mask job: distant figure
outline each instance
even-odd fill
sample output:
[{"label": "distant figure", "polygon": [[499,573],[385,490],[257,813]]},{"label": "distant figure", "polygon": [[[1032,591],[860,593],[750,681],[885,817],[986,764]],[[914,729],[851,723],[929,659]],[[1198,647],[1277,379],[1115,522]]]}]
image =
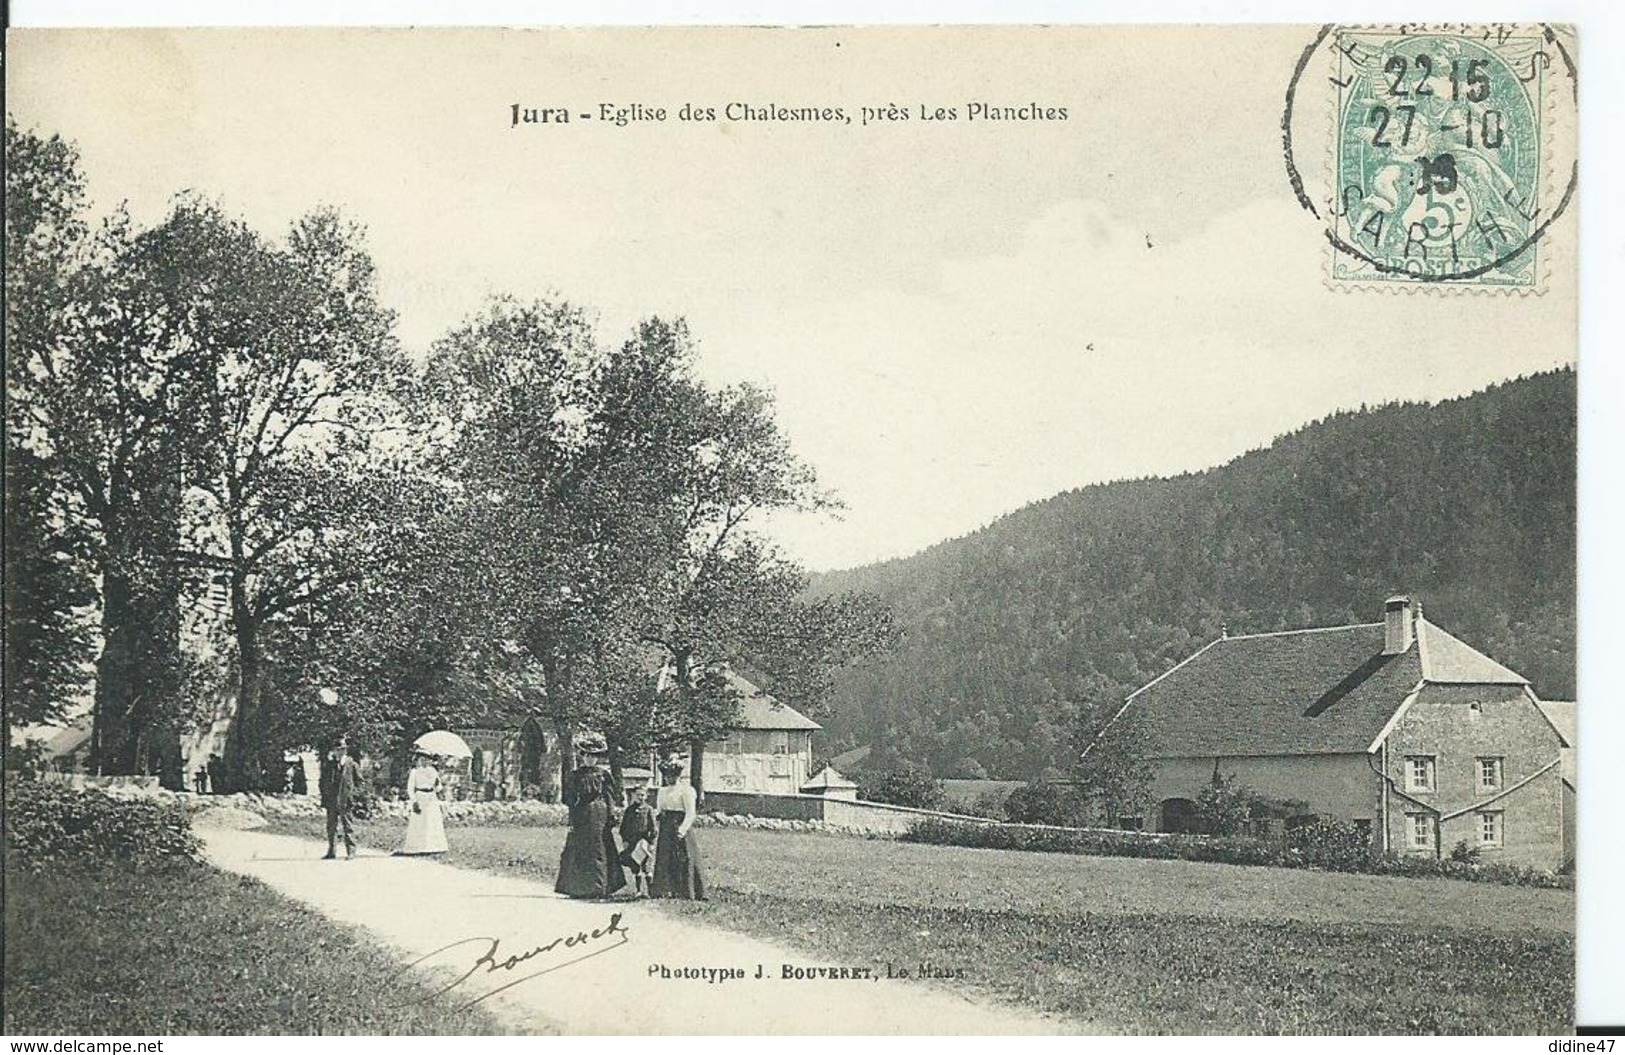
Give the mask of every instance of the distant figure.
[{"label": "distant figure", "polygon": [[308,795],[308,783],[304,764],[302,760],[294,767],[292,781],[292,793],[299,796]]},{"label": "distant figure", "polygon": [[647,792],[629,792],[627,806],[619,830],[623,850],[619,861],[633,876],[635,897],[644,898],[649,897],[649,885],[654,863],[658,823],[655,808],[649,803]]},{"label": "distant figure", "polygon": [[211,753],[206,763],[207,786],[213,794],[226,794],[226,785],[223,761],[217,753]]},{"label": "distant figure", "polygon": [[611,811],[604,795],[604,779],[595,767],[585,765],[576,771],[572,780],[572,801],[569,805],[569,827],[554,890],[573,898],[603,899],[625,886],[625,881],[614,848]]},{"label": "distant figure", "polygon": [[414,753],[414,768],[409,772],[406,791],[409,804],[408,825],[404,841],[399,853],[405,855],[442,854],[448,850],[444,828],[442,807],[437,793],[441,783],[438,772],[424,753]]},{"label": "distant figure", "polygon": [[209,785],[208,772],[206,766],[199,766],[194,775],[194,790],[199,795],[207,794]]},{"label": "distant figure", "polygon": [[690,783],[680,780],[686,768],[682,762],[672,758],[659,766],[663,785],[657,793],[658,829],[654,870],[650,888],[651,897],[705,900],[705,893],[697,842],[692,831],[697,818],[697,793]]},{"label": "distant figure", "polygon": [[359,796],[359,777],[356,763],[349,755],[346,742],[341,740],[323,760],[319,783],[320,796],[326,814],[328,849],[324,859],[336,859],[336,837],[338,829],[342,827],[347,859],[355,857],[351,813]]}]

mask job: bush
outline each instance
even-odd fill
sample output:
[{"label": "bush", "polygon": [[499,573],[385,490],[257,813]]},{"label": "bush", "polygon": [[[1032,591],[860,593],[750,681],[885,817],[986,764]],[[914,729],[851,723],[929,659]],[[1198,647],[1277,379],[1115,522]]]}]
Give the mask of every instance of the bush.
[{"label": "bush", "polygon": [[947,796],[941,783],[930,776],[928,772],[910,766],[881,775],[872,790],[866,789],[866,798],[877,802],[928,810],[946,810]]},{"label": "bush", "polygon": [[8,782],[4,838],[9,859],[31,867],[66,865],[93,867],[122,866],[142,870],[197,863],[200,849],[183,806],[145,799],[118,798],[96,790],[78,790],[55,782],[21,779]]},{"label": "bush", "polygon": [[44,772],[47,766],[45,741],[37,738],[28,738],[19,743],[13,743],[7,746],[5,756],[5,770],[19,774],[24,777],[37,778]]},{"label": "bush", "polygon": [[1351,826],[1329,821],[1320,821],[1289,830],[1285,844],[1295,863],[1308,867],[1317,867],[1338,871],[1372,871],[1377,869],[1381,855],[1374,847],[1369,833],[1356,830]]},{"label": "bush", "polygon": [[379,815],[384,801],[377,788],[365,781],[360,781],[357,786],[351,802],[350,814],[357,820],[365,820]]},{"label": "bush", "polygon": [[1424,878],[1451,878],[1519,886],[1572,889],[1574,877],[1530,867],[1380,853],[1372,847],[1368,836],[1345,825],[1324,822],[1297,829],[1285,843],[1251,837],[1144,833],[1113,830],[972,822],[922,817],[901,837],[903,841],[995,849],[1198,861],[1274,867],[1307,868]]},{"label": "bush", "polygon": [[961,759],[955,764],[954,771],[960,778],[979,780],[988,779],[988,773],[979,760],[973,757],[966,757]]},{"label": "bush", "polygon": [[1246,829],[1258,800],[1256,794],[1245,786],[1238,783],[1233,774],[1227,777],[1216,776],[1198,795],[1194,819],[1202,832],[1214,835],[1237,835]]},{"label": "bush", "polygon": [[1076,789],[1066,785],[1034,781],[1013,790],[1004,801],[1005,818],[1012,822],[1019,823],[1064,826],[1080,824],[1086,820],[1086,801]]},{"label": "bush", "polygon": [[958,811],[976,816],[997,820],[1001,820],[1007,817],[1005,806],[1009,794],[993,789],[980,793],[972,803],[960,805]]},{"label": "bush", "polygon": [[1472,863],[1477,861],[1481,855],[1478,847],[1469,846],[1465,840],[1458,840],[1449,855],[1449,860],[1460,863]]}]

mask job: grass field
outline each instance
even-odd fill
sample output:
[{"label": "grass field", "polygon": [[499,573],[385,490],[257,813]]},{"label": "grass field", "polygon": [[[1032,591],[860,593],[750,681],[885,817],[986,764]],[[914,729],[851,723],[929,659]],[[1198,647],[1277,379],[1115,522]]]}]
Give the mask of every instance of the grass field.
[{"label": "grass field", "polygon": [[116,868],[99,872],[6,870],[4,1033],[17,1034],[486,1034],[503,1031],[482,1009],[458,1012],[443,998],[403,1005],[396,958],[358,931],[338,925],[255,882],[200,866],[159,874],[140,874]]},{"label": "grass field", "polygon": [[[827,962],[935,966],[964,976],[943,982],[968,992],[1061,1013],[1101,1031],[1176,1033],[1556,1033],[1573,1028],[1573,892],[1188,862],[1050,855],[872,841],[814,834],[707,828],[698,832],[713,897],[707,904],[667,903],[662,907],[700,922],[785,942]],[[552,881],[564,833],[555,828],[452,828],[448,863]],[[363,842],[387,850],[400,835],[395,826],[363,825]],[[280,827],[313,836],[315,824]]]}]

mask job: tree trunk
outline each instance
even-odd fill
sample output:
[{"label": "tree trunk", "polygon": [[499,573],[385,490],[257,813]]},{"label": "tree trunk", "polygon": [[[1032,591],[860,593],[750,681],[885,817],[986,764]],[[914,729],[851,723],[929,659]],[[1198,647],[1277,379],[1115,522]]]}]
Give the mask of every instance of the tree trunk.
[{"label": "tree trunk", "polygon": [[259,711],[262,686],[261,660],[257,629],[252,620],[244,591],[234,582],[233,589],[233,619],[238,655],[238,678],[236,711],[229,727],[223,758],[227,784],[226,792],[263,790],[264,768],[261,757],[264,752]]},{"label": "tree trunk", "polygon": [[557,657],[549,650],[544,652],[542,662],[545,692],[560,760],[560,779],[561,801],[568,805],[574,804],[575,798],[574,780],[575,760],[572,728],[570,720],[567,693]]},{"label": "tree trunk", "polygon": [[690,782],[696,793],[697,807],[703,807],[704,801],[704,784],[703,775],[705,742],[700,740],[690,744]]},{"label": "tree trunk", "polygon": [[158,772],[171,787],[181,781],[179,753],[180,626],[181,582],[173,556],[180,535],[180,479],[166,446],[131,466],[143,485],[138,487],[122,474],[116,474],[109,492],[113,511],[103,520],[102,603],[103,650],[98,659],[92,735],[92,771],[106,776]]},{"label": "tree trunk", "polygon": [[[692,653],[686,649],[673,650],[673,665],[677,691],[684,704],[683,709],[685,715],[690,714],[689,700],[693,691],[692,678]],[[704,763],[704,740],[697,740],[690,743],[689,781],[696,794],[697,805],[703,805],[704,793],[703,767]]]},{"label": "tree trunk", "polygon": [[128,561],[126,543],[110,534],[102,579],[102,625],[103,647],[97,659],[89,769],[95,775],[127,775],[135,771],[135,738],[130,724],[133,705],[133,659],[136,616],[132,585],[125,569]]},{"label": "tree trunk", "polygon": [[180,751],[181,639],[181,583],[171,562],[161,561],[148,589],[143,591],[138,602],[139,616],[134,669],[136,737],[139,743],[137,763],[141,773],[158,776],[163,786],[178,791],[183,785]]},{"label": "tree trunk", "polygon": [[609,742],[607,756],[609,770],[609,787],[612,798],[617,805],[624,802],[623,762],[620,750],[615,743]]},{"label": "tree trunk", "polygon": [[168,786],[180,787],[181,771],[178,713],[179,623],[179,586],[171,579],[161,577],[147,590],[138,589],[124,571],[120,561],[104,572],[102,594],[104,647],[98,658],[91,747],[91,772],[103,775],[160,774]]}]

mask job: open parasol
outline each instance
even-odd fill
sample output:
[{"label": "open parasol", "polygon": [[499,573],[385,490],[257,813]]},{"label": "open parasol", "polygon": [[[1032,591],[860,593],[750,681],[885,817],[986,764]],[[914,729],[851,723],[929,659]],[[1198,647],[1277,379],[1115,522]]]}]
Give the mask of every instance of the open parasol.
[{"label": "open parasol", "polygon": [[434,756],[460,759],[470,758],[473,752],[462,738],[447,730],[437,730],[423,734],[413,744],[413,749]]}]

